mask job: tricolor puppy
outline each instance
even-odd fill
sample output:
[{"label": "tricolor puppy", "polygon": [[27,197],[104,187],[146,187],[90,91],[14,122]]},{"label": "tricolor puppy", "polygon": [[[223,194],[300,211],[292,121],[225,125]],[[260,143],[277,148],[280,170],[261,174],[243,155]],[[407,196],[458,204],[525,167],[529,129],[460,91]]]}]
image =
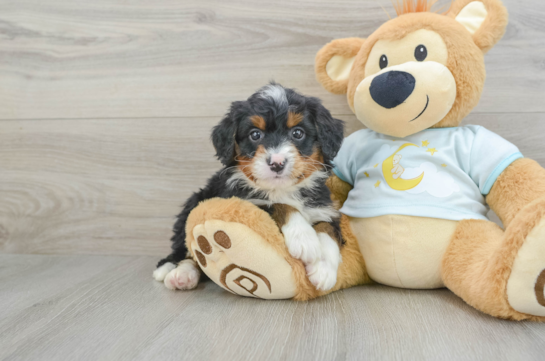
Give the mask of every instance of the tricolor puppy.
[{"label": "tricolor puppy", "polygon": [[343,243],[339,223],[340,215],[334,207],[326,184],[332,160],[340,148],[343,138],[343,122],[332,117],[317,98],[306,97],[272,82],[244,101],[234,102],[228,114],[213,130],[212,139],[217,155],[225,167],[210,178],[206,186],[188,199],[174,226],[174,233],[171,254],[159,262],[154,274],[155,279],[164,282],[169,289],[191,289],[197,286],[201,272],[187,255],[185,227],[188,215],[201,201],[215,197],[227,198],[237,197],[250,201],[269,213],[279,226],[291,255],[303,261],[310,281],[320,290],[328,290],[335,286],[338,266],[341,260],[340,249]]}]

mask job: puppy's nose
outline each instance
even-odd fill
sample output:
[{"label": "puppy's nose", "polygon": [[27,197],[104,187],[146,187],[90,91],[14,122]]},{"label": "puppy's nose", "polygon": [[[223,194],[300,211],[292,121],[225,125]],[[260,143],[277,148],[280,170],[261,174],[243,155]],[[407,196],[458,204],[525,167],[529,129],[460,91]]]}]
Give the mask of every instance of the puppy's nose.
[{"label": "puppy's nose", "polygon": [[272,165],[270,165],[270,169],[274,172],[279,173],[284,169],[284,164],[282,163],[272,163]]},{"label": "puppy's nose", "polygon": [[412,93],[415,87],[415,78],[410,74],[406,72],[392,70],[384,73],[374,78],[370,86],[370,95],[375,102],[385,108],[390,109],[402,104]]},{"label": "puppy's nose", "polygon": [[269,163],[270,168],[273,172],[280,173],[284,168],[286,163],[286,159],[283,155],[279,154],[272,154],[268,160],[268,165]]}]

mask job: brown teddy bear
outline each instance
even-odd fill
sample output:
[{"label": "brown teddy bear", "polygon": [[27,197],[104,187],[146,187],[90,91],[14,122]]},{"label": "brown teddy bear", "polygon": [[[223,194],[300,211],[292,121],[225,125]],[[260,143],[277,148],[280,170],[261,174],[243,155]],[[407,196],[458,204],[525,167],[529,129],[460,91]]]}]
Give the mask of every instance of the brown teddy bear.
[{"label": "brown teddy bear", "polygon": [[[523,158],[516,147],[497,135],[479,126],[459,126],[460,122],[476,105],[482,92],[485,78],[484,55],[503,35],[507,21],[507,12],[499,0],[455,0],[445,14],[430,12],[431,2],[406,0],[396,8],[398,17],[387,22],[367,38],[336,39],[322,48],[316,58],[316,72],[319,82],[330,92],[347,95],[349,106],[366,128],[347,137],[335,161],[334,175],[327,181],[332,193],[342,206],[342,230],[346,245],[341,249],[342,258],[335,287],[327,292],[319,292],[308,281],[303,264],[289,255],[282,236],[273,220],[256,206],[239,199],[212,199],[204,202],[190,214],[187,225],[187,244],[193,257],[199,248],[197,239],[207,239],[213,250],[211,258],[196,259],[205,273],[220,286],[239,295],[271,299],[286,298],[306,300],[337,290],[374,281],[401,288],[448,288],[475,308],[493,316],[516,320],[545,321],[545,170],[535,161]],[[505,226],[505,231],[486,218],[488,206],[496,212]]]}]

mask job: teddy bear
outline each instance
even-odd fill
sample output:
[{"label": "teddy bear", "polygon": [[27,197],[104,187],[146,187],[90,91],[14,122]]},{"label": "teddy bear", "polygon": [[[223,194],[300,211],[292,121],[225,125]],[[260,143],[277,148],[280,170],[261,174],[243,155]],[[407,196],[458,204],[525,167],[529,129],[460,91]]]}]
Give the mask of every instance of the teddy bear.
[{"label": "teddy bear", "polygon": [[[480,126],[460,126],[461,122],[478,103],[485,81],[484,54],[500,40],[507,24],[507,11],[499,0],[455,0],[445,13],[431,12],[432,0],[405,0],[395,8],[399,16],[386,22],[367,38],[335,39],[318,52],[315,62],[316,77],[325,89],[335,94],[346,94],[350,108],[366,128],[347,136],[334,162],[334,168],[328,186],[342,213],[341,228],[344,241],[336,285],[328,291],[319,291],[309,282],[302,262],[290,256],[280,231],[270,216],[253,204],[236,198],[206,200],[191,212],[187,223],[187,244],[191,255],[210,279],[229,292],[254,298],[308,300],[342,289],[372,282],[407,289],[430,289],[446,287],[470,305],[487,314],[503,319],[545,321],[545,171],[537,162],[523,157],[516,146]],[[209,256],[195,257],[200,237],[207,240],[213,250]],[[489,207],[496,212],[506,229],[501,228],[486,217]]]},{"label": "teddy bear", "polygon": [[391,171],[393,179],[398,179],[403,173],[404,172],[404,168],[399,164],[402,157],[402,155],[400,154],[396,154],[393,158],[393,166],[390,171]]}]

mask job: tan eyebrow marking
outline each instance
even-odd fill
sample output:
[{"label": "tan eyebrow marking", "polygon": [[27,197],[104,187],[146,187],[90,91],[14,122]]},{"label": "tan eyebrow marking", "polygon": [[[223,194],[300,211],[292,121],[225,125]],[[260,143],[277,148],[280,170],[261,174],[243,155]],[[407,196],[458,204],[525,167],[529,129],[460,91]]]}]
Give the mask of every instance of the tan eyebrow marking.
[{"label": "tan eyebrow marking", "polygon": [[300,123],[303,119],[304,118],[302,114],[298,113],[288,112],[288,118],[287,125],[290,129]]},{"label": "tan eyebrow marking", "polygon": [[263,117],[257,115],[253,115],[250,119],[251,119],[253,125],[258,128],[262,130],[265,130],[266,124],[265,119],[264,121]]}]

